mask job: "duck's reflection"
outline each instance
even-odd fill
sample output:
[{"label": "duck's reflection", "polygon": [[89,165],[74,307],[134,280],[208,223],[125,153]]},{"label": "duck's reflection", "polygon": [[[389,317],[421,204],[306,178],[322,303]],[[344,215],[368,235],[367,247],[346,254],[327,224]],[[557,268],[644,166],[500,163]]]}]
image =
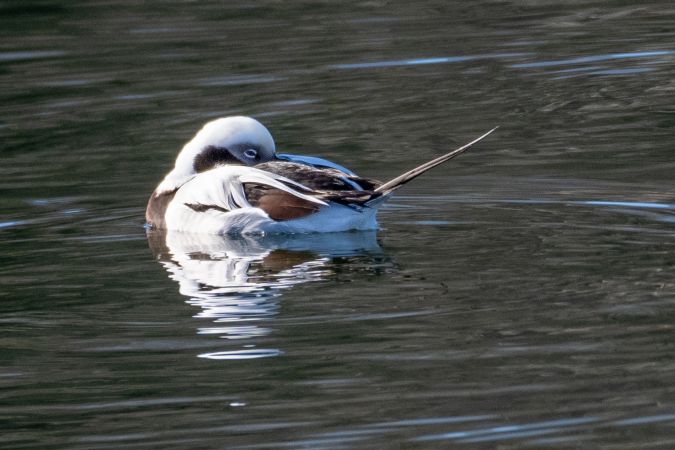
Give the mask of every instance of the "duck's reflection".
[{"label": "duck's reflection", "polygon": [[[324,279],[333,272],[331,262],[334,258],[366,255],[383,256],[374,232],[360,232],[298,235],[238,236],[234,237],[186,233],[171,231],[148,231],[148,240],[153,253],[169,273],[169,277],[178,282],[180,293],[188,298],[187,302],[202,309],[195,317],[209,319],[213,324],[199,328],[198,333],[215,335],[228,340],[244,340],[269,334],[271,330],[264,326],[265,321],[278,313],[280,296],[284,290],[298,284]],[[277,349],[260,349],[243,341],[241,350],[206,353],[198,356],[213,359],[243,359],[273,356],[281,352]]]}]

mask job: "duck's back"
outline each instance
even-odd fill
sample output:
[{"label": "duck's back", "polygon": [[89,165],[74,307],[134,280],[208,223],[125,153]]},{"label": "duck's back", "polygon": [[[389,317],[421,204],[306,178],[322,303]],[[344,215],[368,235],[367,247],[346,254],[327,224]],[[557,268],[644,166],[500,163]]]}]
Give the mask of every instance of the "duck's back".
[{"label": "duck's back", "polygon": [[321,168],[303,163],[276,160],[253,166],[257,169],[276,174],[294,181],[310,189],[321,192],[342,191],[371,191],[381,184],[379,181],[358,176],[352,173],[346,173],[340,170],[332,168]]}]

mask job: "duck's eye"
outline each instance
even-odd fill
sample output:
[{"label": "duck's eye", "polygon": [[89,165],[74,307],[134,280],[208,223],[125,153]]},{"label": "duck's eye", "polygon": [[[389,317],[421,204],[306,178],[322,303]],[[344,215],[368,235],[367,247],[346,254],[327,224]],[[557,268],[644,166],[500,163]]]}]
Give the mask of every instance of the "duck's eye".
[{"label": "duck's eye", "polygon": [[252,159],[256,158],[257,154],[258,154],[257,150],[250,148],[244,151],[244,156],[247,158]]}]

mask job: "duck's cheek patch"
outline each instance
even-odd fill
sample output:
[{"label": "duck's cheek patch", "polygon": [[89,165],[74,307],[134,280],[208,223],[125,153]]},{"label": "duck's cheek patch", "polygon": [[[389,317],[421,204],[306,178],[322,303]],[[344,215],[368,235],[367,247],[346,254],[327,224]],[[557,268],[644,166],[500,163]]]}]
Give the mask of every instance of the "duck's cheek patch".
[{"label": "duck's cheek patch", "polygon": [[195,172],[200,173],[211,169],[220,164],[225,164],[242,165],[242,162],[234,156],[232,154],[227,148],[212,146],[208,146],[194,158],[193,165]]}]

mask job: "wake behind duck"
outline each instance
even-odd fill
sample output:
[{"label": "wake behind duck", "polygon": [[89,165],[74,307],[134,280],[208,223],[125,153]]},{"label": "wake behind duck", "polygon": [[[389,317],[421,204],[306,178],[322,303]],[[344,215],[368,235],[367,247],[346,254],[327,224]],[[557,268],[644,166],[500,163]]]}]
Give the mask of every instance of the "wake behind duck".
[{"label": "wake behind duck", "polygon": [[249,117],[236,116],[217,119],[208,123],[182,149],[173,168],[150,196],[146,211],[146,219],[149,226],[154,228],[208,234],[248,234],[334,232],[354,230],[372,230],[377,228],[376,211],[398,188],[430,169],[458,155],[493,132],[495,128],[463,146],[417,167],[385,183],[359,176],[343,166],[321,158],[287,154],[277,154],[274,141],[269,131],[257,121]]}]

